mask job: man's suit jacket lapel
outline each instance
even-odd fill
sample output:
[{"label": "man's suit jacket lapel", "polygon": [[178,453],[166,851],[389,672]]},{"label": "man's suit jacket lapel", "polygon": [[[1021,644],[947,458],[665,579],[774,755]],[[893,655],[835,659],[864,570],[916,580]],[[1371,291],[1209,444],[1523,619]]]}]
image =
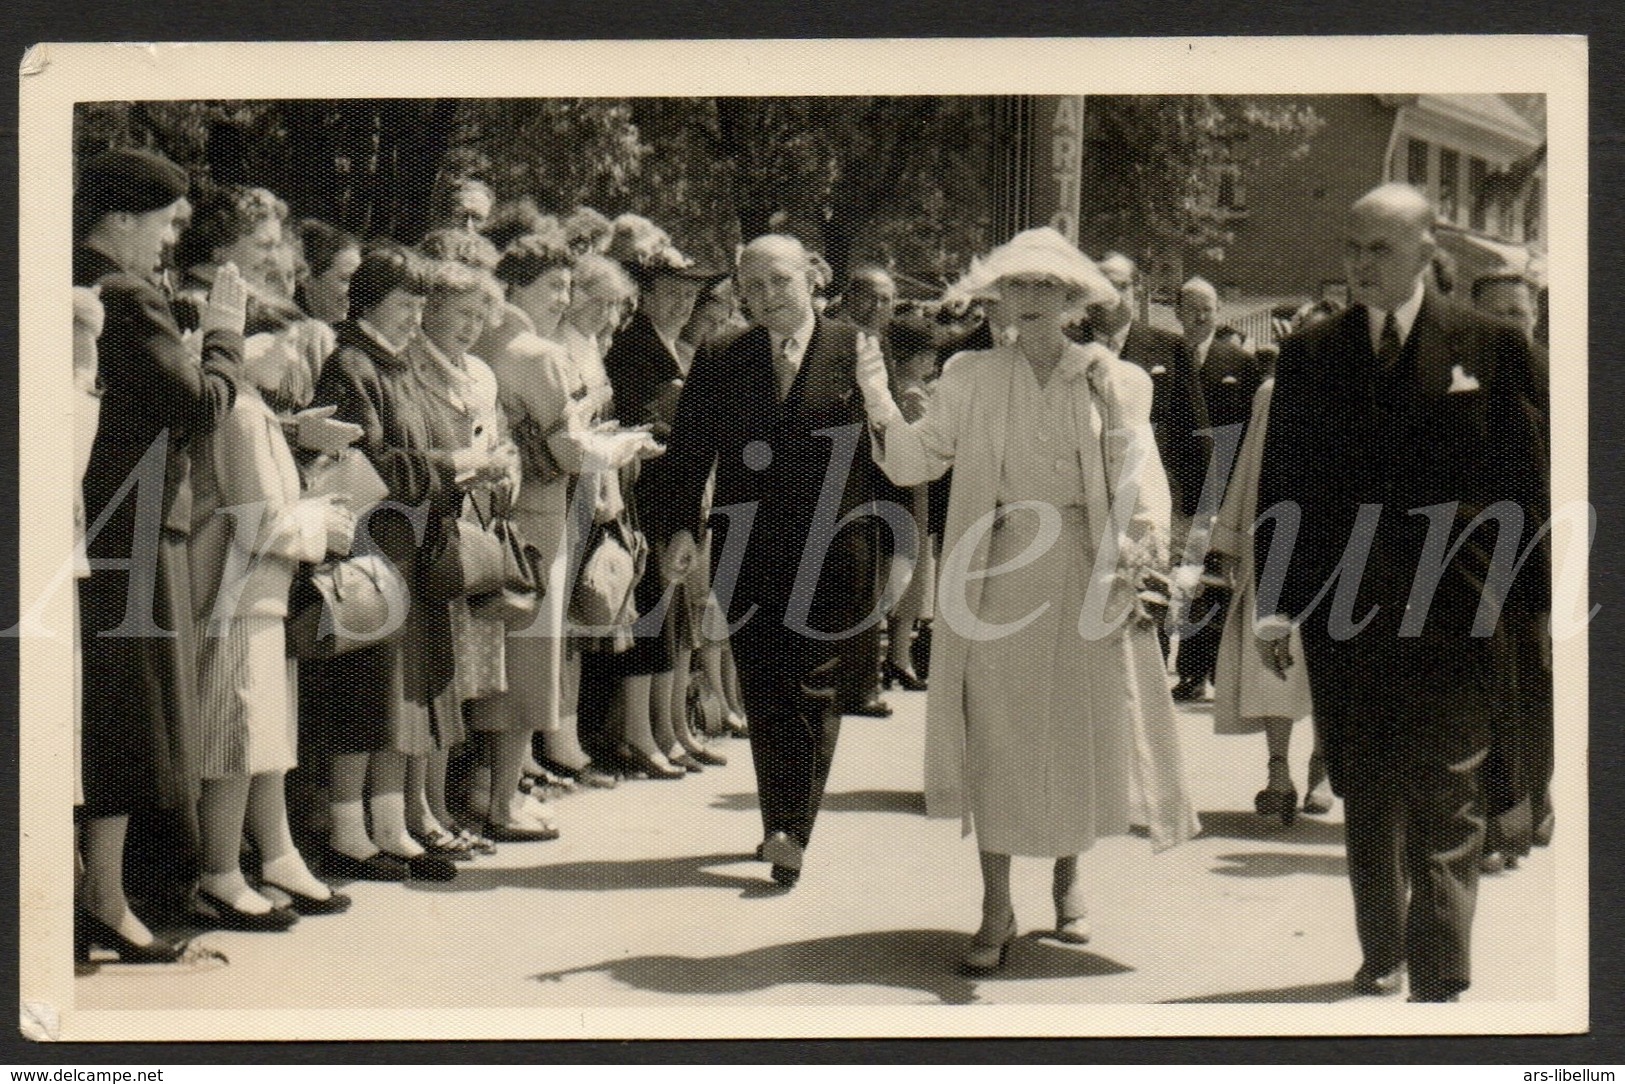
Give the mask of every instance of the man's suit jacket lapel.
[{"label": "man's suit jacket lapel", "polygon": [[1412,332],[1415,342],[1416,384],[1423,402],[1432,402],[1448,394],[1452,381],[1452,371],[1456,365],[1460,336],[1454,333],[1455,324],[1449,305],[1430,291],[1420,309]]}]

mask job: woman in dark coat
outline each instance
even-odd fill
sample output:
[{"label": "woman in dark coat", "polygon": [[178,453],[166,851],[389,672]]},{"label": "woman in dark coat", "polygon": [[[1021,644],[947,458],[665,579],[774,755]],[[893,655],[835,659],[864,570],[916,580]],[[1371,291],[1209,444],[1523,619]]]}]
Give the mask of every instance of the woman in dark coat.
[{"label": "woman in dark coat", "polygon": [[[407,829],[404,792],[408,758],[430,754],[436,749],[434,704],[454,677],[447,606],[427,603],[421,590],[423,557],[435,551],[441,525],[456,514],[466,481],[505,468],[483,450],[443,451],[432,447],[412,368],[400,353],[417,330],[427,290],[420,259],[402,248],[375,249],[365,256],[351,283],[351,318],[338,327],[338,348],[324,367],[312,402],[337,407],[335,418],[362,426],[363,435],[357,442],[390,491],[387,501],[363,516],[355,550],[378,552],[391,561],[412,588],[412,605],[400,640],[307,663],[301,676],[302,715],[332,753],[331,790],[332,832],[324,864],[331,876],[368,880],[449,879],[456,869],[448,859],[427,853]],[[367,804],[370,771],[370,833]]]},{"label": "woman in dark coat", "polygon": [[210,430],[232,406],[241,351],[246,289],[234,268],[220,275],[201,312],[202,357],[183,341],[167,300],[153,281],[163,250],[175,242],[179,223],[188,211],[186,171],[154,153],[111,150],[84,164],[75,198],[74,286],[99,286],[106,319],[99,345],[99,377],[105,393],[83,485],[90,576],[80,582],[83,646],[84,874],[76,920],[76,952],[85,957],[93,941],[128,962],[166,962],[178,958],[182,947],[157,939],[130,910],[123,886],[123,857],[130,814],[153,807],[163,785],[172,803],[184,799],[188,774],[183,736],[196,705],[194,665],[197,641],[191,618],[187,542],[191,516],[188,441]]}]

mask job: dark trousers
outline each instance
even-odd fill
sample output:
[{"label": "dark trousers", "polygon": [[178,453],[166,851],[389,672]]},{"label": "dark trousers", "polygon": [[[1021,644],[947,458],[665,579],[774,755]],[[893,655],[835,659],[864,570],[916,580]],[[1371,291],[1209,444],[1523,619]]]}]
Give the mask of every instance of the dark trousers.
[{"label": "dark trousers", "polygon": [[1387,772],[1351,783],[1344,794],[1348,866],[1366,971],[1383,975],[1407,961],[1413,997],[1441,997],[1460,992],[1470,984],[1470,937],[1485,827],[1479,792],[1481,753],[1454,763],[1422,763],[1404,772]]},{"label": "dark trousers", "polygon": [[1224,626],[1231,601],[1231,591],[1209,586],[1191,602],[1186,619],[1187,627],[1181,629],[1176,666],[1181,681],[1193,683],[1213,679]]},{"label": "dark trousers", "polygon": [[823,797],[839,734],[840,717],[835,704],[841,673],[842,645],[803,638],[781,629],[745,627],[732,637],[731,642],[750,725],[750,743],[757,780],[764,836],[783,831],[804,847],[808,844]]}]

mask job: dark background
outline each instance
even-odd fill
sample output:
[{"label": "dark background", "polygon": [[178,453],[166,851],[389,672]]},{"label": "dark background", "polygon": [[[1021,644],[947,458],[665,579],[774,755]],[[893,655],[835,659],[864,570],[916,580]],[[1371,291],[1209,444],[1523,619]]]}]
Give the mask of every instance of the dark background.
[{"label": "dark background", "polygon": [[[1532,0],[1437,0],[1427,6],[1390,0],[1275,7],[1250,0],[1218,0],[1178,8],[1135,0],[1061,10],[1050,0],[974,0],[946,5],[913,0],[885,5],[868,0],[826,0],[811,12],[749,0],[547,3],[536,0],[380,0],[327,4],[281,0],[176,0],[132,6],[127,0],[9,0],[0,25],[1,55],[12,72],[29,44],[40,41],[419,40],[519,39],[981,37],[1420,34],[1578,34],[1590,37],[1591,91],[1590,307],[1591,499],[1599,515],[1590,585],[1600,612],[1591,627],[1591,808],[1592,1034],[1584,1036],[1351,1039],[924,1040],[644,1043],[603,1042],[228,1044],[32,1045],[8,1033],[0,1060],[16,1066],[121,1064],[491,1062],[790,1062],[1375,1063],[1468,1063],[1591,1066],[1625,1063],[1625,899],[1622,806],[1617,782],[1625,746],[1618,703],[1625,690],[1625,640],[1618,617],[1625,605],[1625,535],[1620,532],[1622,417],[1606,405],[1625,400],[1621,310],[1612,302],[1624,204],[1617,196],[1625,162],[1620,86],[1623,37],[1612,5]],[[17,82],[6,78],[0,110],[0,348],[15,359],[17,339]],[[15,365],[0,365],[0,508],[17,508],[17,382]],[[0,837],[17,839],[16,698],[7,696],[0,712],[7,743],[0,774]],[[0,514],[0,628],[16,623],[17,516]],[[16,992],[16,858],[0,859],[0,897],[8,913],[0,931],[0,968]],[[17,688],[17,641],[0,639],[0,690]]]}]

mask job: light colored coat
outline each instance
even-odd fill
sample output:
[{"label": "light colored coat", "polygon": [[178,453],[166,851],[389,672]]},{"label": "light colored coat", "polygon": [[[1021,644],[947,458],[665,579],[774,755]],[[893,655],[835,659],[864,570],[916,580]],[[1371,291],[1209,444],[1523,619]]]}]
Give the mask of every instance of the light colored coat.
[{"label": "light colored coat", "polygon": [[[1069,344],[1052,377],[1070,386],[1078,434],[1089,434],[1096,447],[1075,449],[1084,466],[1087,522],[1104,526],[1085,613],[1093,612],[1122,644],[1129,693],[1123,706],[1132,725],[1135,764],[1128,766],[1138,783],[1155,846],[1172,846],[1199,830],[1184,788],[1172,707],[1159,648],[1151,629],[1134,621],[1132,578],[1118,564],[1148,559],[1159,565],[1166,561],[1171,499],[1150,426],[1152,383],[1144,371],[1098,347]],[[965,688],[969,641],[953,614],[977,614],[984,580],[973,575],[951,584],[946,569],[984,569],[1001,479],[1015,366],[1028,364],[1015,347],[1000,346],[988,351],[961,353],[948,361],[924,416],[913,424],[891,421],[877,445],[877,461],[896,484],[907,486],[929,481],[954,468],[943,547],[944,576],[933,640],[925,758],[925,790],[929,816],[962,818],[970,831],[967,805]],[[953,556],[964,544],[974,547],[970,555]]]}]

